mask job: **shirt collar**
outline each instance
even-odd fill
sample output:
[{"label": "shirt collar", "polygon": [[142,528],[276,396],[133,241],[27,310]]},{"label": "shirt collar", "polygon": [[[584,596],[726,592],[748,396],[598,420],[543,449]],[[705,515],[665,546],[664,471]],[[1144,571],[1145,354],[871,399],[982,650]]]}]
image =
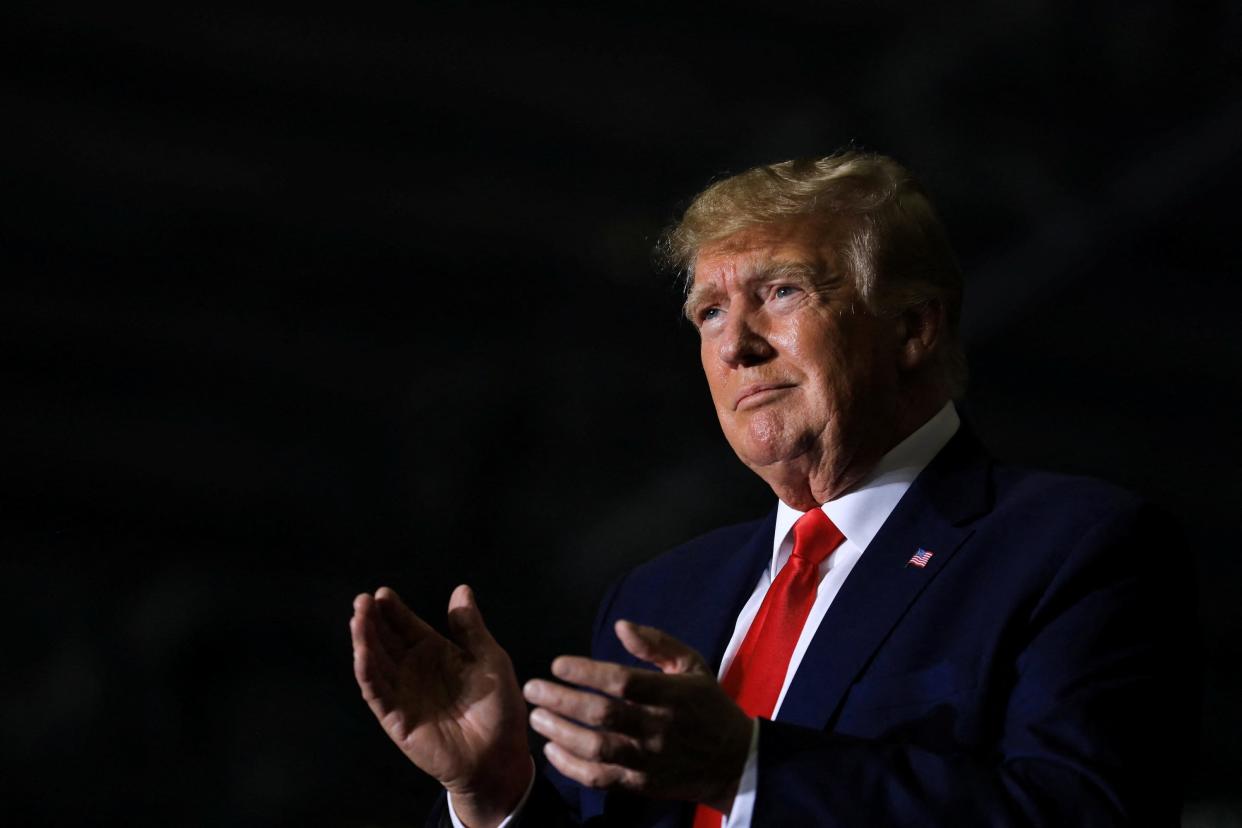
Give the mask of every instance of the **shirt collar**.
[{"label": "shirt collar", "polygon": [[[949,402],[925,423],[882,457],[865,479],[855,488],[820,507],[850,543],[864,552],[918,475],[950,440],[960,426],[960,420],[953,404]],[[777,509],[771,574],[773,578],[792,551],[792,526],[803,513],[780,501]]]}]

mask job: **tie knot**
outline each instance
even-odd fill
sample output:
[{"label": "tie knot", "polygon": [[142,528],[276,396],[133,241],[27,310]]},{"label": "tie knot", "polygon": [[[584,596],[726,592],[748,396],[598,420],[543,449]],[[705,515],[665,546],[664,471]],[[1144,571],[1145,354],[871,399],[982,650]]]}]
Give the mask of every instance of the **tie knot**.
[{"label": "tie knot", "polygon": [[795,541],[792,556],[815,566],[821,563],[845,540],[844,536],[833,522],[818,507],[809,511],[796,521],[793,528]]}]

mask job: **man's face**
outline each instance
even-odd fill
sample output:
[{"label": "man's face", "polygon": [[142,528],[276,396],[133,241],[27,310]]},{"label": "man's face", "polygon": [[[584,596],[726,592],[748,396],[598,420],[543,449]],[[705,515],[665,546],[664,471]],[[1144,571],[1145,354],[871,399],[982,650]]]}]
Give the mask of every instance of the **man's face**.
[{"label": "man's face", "polygon": [[785,490],[803,480],[821,502],[851,487],[891,445],[896,414],[899,340],[896,323],[868,312],[830,246],[814,224],[804,223],[746,230],[700,249],[686,312],[700,332],[702,363],[722,429],[735,453],[786,499]]}]

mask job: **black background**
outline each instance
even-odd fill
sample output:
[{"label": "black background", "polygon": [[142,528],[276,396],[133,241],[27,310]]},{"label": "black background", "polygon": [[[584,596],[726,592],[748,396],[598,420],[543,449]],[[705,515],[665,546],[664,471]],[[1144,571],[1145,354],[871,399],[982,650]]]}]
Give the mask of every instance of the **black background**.
[{"label": "black background", "polygon": [[4,650],[2,701],[5,806],[56,824],[415,825],[433,790],[385,739],[353,686],[346,624],[353,594],[389,582],[427,617],[441,619],[450,588],[468,579],[523,678],[543,673],[554,654],[584,649],[592,608],[608,582],[629,566],[710,527],[762,514],[772,496],[737,463],[719,435],[675,287],[652,266],[651,246],[691,194],[722,173],[851,144],[892,154],[918,172],[936,197],[969,279],[965,329],[973,377],[966,411],[991,449],[1010,460],[1105,477],[1150,495],[1188,522],[1187,547],[1167,550],[1169,570],[1198,566],[1207,688],[1201,756],[1169,758],[1171,771],[1193,768],[1187,825],[1240,824],[1239,727],[1238,360],[1238,217],[1242,14],[1235,3],[1093,5],[1037,2],[938,5],[894,2],[723,4],[692,12],[652,3],[549,6],[419,2],[396,14],[345,3],[331,12],[250,4],[150,8],[10,6],[3,25],[2,298],[0,305]]}]

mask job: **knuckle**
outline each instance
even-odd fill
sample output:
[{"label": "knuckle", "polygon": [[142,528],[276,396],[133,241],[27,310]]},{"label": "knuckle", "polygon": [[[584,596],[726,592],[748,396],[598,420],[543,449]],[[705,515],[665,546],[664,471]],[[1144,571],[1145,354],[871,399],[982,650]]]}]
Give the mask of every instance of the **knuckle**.
[{"label": "knuckle", "polygon": [[583,706],[581,716],[581,720],[589,724],[606,728],[612,729],[616,715],[613,704],[602,697],[594,696],[589,698]]},{"label": "knuckle", "polygon": [[648,686],[648,679],[654,674],[646,670],[633,669],[628,671],[622,676],[616,695],[621,698],[629,701],[633,701],[641,697]]},{"label": "knuckle", "polygon": [[562,686],[552,682],[540,681],[537,686],[538,690],[538,704],[548,707],[560,708],[565,704],[566,694]]},{"label": "knuckle", "polygon": [[649,736],[661,734],[671,728],[674,722],[674,714],[671,709],[660,707],[647,708],[644,723],[643,732]]},{"label": "knuckle", "polygon": [[643,763],[644,759],[644,752],[643,747],[631,740],[627,739],[615,748],[613,757],[613,761],[620,765],[628,767],[632,767]]},{"label": "knuckle", "polygon": [[623,704],[615,702],[603,702],[601,699],[601,712],[597,723],[601,726],[609,730],[617,730],[624,727],[628,719],[626,707]]},{"label": "knuckle", "polygon": [[633,675],[627,671],[620,671],[613,677],[612,684],[612,695],[624,698],[628,696],[632,691],[634,682]]},{"label": "knuckle", "polygon": [[636,771],[632,771],[625,774],[621,781],[621,785],[628,790],[635,792],[642,792],[649,789],[649,781],[646,773]]},{"label": "knuckle", "polygon": [[629,746],[623,742],[611,742],[606,745],[600,757],[600,760],[611,764],[623,765],[630,761],[630,753]]}]

